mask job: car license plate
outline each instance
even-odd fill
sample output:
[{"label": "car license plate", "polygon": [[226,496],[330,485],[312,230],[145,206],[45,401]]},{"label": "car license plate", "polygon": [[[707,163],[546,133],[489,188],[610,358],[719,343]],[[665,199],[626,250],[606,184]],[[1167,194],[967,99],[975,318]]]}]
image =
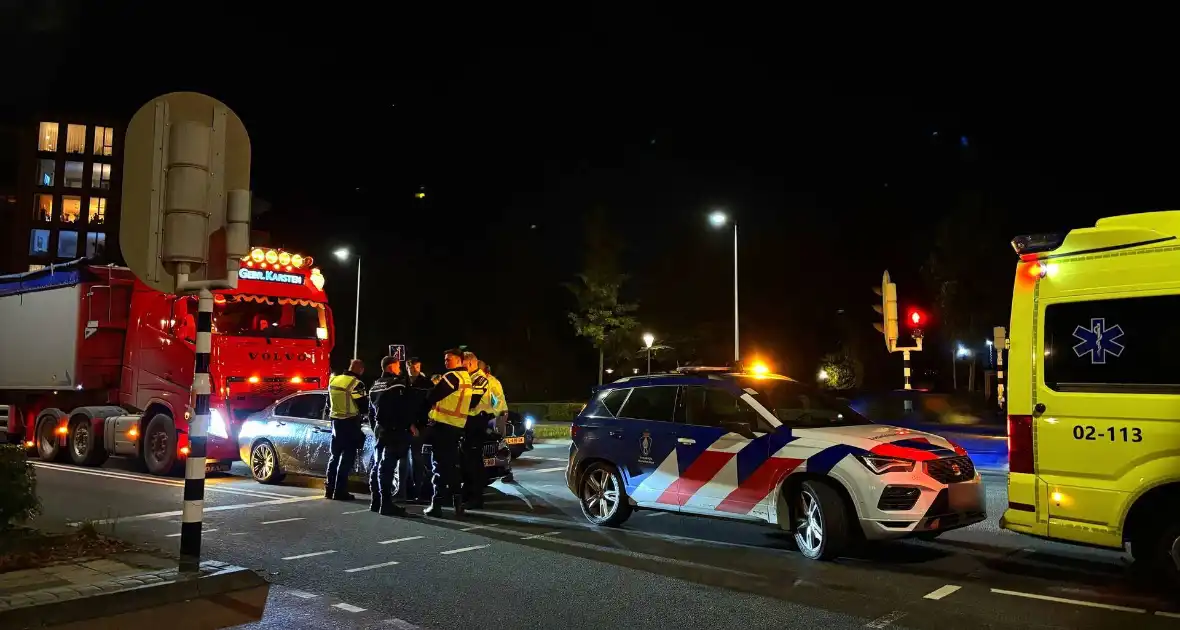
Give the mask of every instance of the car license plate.
[{"label": "car license plate", "polygon": [[214,461],[212,462],[206,462],[206,472],[228,472],[231,468],[230,462],[222,462]]},{"label": "car license plate", "polygon": [[497,460],[494,458],[484,458],[483,462],[485,467],[495,467],[497,464]]},{"label": "car license plate", "polygon": [[504,440],[509,445],[525,444],[525,437],[522,436],[518,437],[509,437]]}]

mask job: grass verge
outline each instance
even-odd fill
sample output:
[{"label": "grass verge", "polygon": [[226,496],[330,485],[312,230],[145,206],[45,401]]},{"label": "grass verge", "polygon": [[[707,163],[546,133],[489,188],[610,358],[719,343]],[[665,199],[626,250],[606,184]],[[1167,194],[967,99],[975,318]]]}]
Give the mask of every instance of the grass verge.
[{"label": "grass verge", "polygon": [[570,436],[570,424],[540,424],[533,427],[534,439],[568,439]]}]

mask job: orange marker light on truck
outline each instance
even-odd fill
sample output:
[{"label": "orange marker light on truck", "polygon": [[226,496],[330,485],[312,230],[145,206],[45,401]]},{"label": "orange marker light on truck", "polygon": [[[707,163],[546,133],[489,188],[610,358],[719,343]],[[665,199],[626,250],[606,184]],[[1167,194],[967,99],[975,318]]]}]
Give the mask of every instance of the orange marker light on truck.
[{"label": "orange marker light on truck", "polygon": [[135,427],[131,427],[128,431],[127,436],[133,439],[137,438],[138,434],[138,429]]},{"label": "orange marker light on truck", "polygon": [[59,426],[56,431],[57,433],[61,435],[65,435],[69,432],[67,427],[63,425],[64,426]]},{"label": "orange marker light on truck", "polygon": [[32,448],[36,445],[35,444],[34,442],[30,440],[25,442],[25,446],[28,448]]},{"label": "orange marker light on truck", "polygon": [[290,378],[290,382],[294,384],[298,384],[302,383],[302,378],[298,376],[297,376]]},{"label": "orange marker light on truck", "polygon": [[190,452],[190,448],[187,446],[180,448],[180,453],[183,455],[187,456]]},{"label": "orange marker light on truck", "polygon": [[252,376],[248,378],[248,382],[252,384],[257,384],[260,380],[261,379],[257,376]]}]

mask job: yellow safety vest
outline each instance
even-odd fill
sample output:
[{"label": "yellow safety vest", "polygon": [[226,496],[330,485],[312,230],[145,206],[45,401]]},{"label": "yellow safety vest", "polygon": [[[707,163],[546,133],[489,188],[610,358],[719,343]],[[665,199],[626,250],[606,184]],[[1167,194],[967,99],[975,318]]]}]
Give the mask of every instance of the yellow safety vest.
[{"label": "yellow safety vest", "polygon": [[359,379],[349,374],[341,374],[332,378],[329,383],[330,419],[341,419],[354,417],[360,414],[357,401],[364,396],[363,387]]},{"label": "yellow safety vest", "polygon": [[438,422],[461,428],[465,427],[466,421],[470,411],[472,380],[470,374],[464,370],[453,370],[442,378],[454,374],[459,382],[458,387],[445,398],[434,404],[429,413],[429,419]]},{"label": "yellow safety vest", "polygon": [[472,397],[478,395],[480,398],[477,404],[470,411],[472,415],[477,415],[485,412],[490,414],[493,413],[493,407],[490,400],[489,383],[489,379],[485,373],[478,369],[471,374],[472,382]]},{"label": "yellow safety vest", "polygon": [[488,387],[488,395],[491,399],[489,402],[492,407],[494,415],[498,415],[508,411],[508,407],[501,382],[494,376],[489,374],[487,377],[489,382]]}]

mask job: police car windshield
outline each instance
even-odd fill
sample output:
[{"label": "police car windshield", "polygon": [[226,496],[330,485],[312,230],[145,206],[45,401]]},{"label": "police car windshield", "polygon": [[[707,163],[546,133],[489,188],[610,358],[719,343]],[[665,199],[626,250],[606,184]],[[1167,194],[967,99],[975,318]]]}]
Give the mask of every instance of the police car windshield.
[{"label": "police car windshield", "polygon": [[854,410],[836,397],[817,388],[792,381],[751,377],[737,377],[738,384],[752,394],[753,398],[769,410],[786,426],[800,428],[821,428],[873,424],[870,420]]},{"label": "police car windshield", "polygon": [[321,304],[309,303],[300,304],[291,299],[263,296],[230,296],[226,302],[215,304],[213,316],[213,332],[230,336],[293,339],[317,339],[319,334],[316,329],[326,328],[324,308]]}]

